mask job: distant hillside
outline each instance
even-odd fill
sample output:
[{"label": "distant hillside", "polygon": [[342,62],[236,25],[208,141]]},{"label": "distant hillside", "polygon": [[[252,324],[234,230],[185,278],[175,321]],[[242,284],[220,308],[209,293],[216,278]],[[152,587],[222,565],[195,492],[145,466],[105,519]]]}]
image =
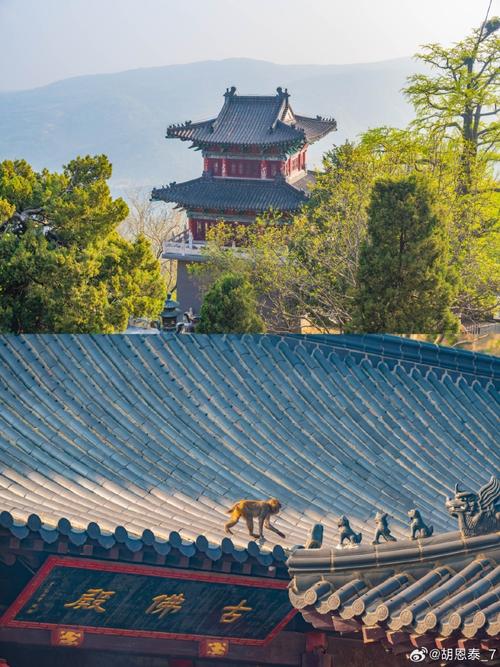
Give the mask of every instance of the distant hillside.
[{"label": "distant hillside", "polygon": [[107,153],[114,165],[114,187],[120,189],[136,186],[152,186],[196,176],[202,171],[200,155],[188,150],[188,145],[164,138],[166,126],[173,122],[202,119],[216,115],[222,103],[222,95],[226,87],[235,85],[240,93],[273,94],[278,85],[289,88],[293,108],[300,113],[333,116],[337,119],[339,131],[323,140],[311,149],[310,167],[319,162],[321,155],[333,142],[339,143],[370,127],[381,125],[405,126],[411,116],[411,110],[400,92],[408,75],[416,70],[418,64],[407,58],[363,65],[302,66],[282,65],[247,59],[233,59],[135,70],[112,74],[71,78],[34,90],[0,93],[0,159],[24,157],[38,168],[45,166],[55,170],[77,154]]}]

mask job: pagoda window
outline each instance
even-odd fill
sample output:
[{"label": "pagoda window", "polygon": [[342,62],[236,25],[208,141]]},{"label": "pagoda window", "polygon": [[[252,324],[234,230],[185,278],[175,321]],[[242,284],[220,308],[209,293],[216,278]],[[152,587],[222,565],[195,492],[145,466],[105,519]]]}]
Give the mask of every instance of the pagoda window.
[{"label": "pagoda window", "polygon": [[244,167],[243,163],[240,162],[238,165],[238,167],[239,175],[242,176],[244,172]]}]

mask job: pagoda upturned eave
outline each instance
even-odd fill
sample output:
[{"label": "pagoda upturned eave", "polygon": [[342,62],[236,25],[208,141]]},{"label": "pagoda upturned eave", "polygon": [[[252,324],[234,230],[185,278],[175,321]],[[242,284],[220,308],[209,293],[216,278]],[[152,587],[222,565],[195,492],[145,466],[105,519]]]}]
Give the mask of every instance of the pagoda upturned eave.
[{"label": "pagoda upturned eave", "polygon": [[307,199],[307,195],[301,188],[291,184],[282,178],[268,180],[229,178],[216,178],[207,176],[202,177],[181,183],[172,183],[167,187],[152,189],[152,200],[175,203],[184,208],[190,208],[213,209],[223,211],[252,211],[256,213],[262,213],[269,210],[277,210],[285,212],[295,212]]}]

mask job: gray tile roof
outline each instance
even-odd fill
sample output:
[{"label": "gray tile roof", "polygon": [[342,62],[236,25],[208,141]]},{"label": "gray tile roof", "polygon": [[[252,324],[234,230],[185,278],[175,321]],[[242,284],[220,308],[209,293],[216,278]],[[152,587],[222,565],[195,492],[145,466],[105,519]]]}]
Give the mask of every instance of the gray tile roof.
[{"label": "gray tile roof", "polygon": [[365,636],[384,641],[390,645],[409,643],[411,636],[452,637],[456,645],[459,638],[496,637],[500,631],[500,536],[498,532],[467,538],[457,531],[412,542],[408,540],[348,549],[298,549],[288,561],[289,571],[293,578],[290,594],[291,603],[301,611],[305,619],[321,629],[340,627],[345,623],[353,631],[363,631]]},{"label": "gray tile roof", "polygon": [[190,121],[180,125],[171,125],[167,130],[167,138],[177,138],[200,145],[240,145],[244,146],[257,145],[264,146],[313,143],[337,128],[334,119],[312,118],[294,115],[289,103],[289,95],[279,87],[275,96],[238,96],[233,88],[225,93],[225,102],[218,116],[206,121],[194,123]]},{"label": "gray tile roof", "polygon": [[302,130],[305,134],[307,143],[311,144],[317,141],[336,129],[336,121],[332,119],[327,119],[317,116],[314,118],[294,114],[296,128]]},{"label": "gray tile roof", "polygon": [[[312,522],[323,522],[328,536],[336,534],[336,516],[347,513],[357,531],[371,525],[376,510],[387,511],[393,518],[393,533],[398,537],[407,532],[407,509],[416,504],[434,525],[435,532],[453,529],[455,524],[443,507],[442,499],[457,480],[475,490],[498,468],[499,454],[496,439],[499,399],[492,382],[498,378],[499,361],[493,357],[440,348],[388,336],[295,337],[291,336],[147,336],[33,335],[0,337],[0,507],[19,521],[36,512],[49,527],[65,516],[75,528],[84,528],[92,521],[113,532],[118,525],[137,537],[147,528],[163,539],[174,531],[191,540],[201,534],[216,545],[221,542],[227,509],[238,499],[277,496],[284,505],[275,525],[288,535],[282,546],[302,545]],[[236,526],[234,542],[246,546],[249,538],[243,526]]]},{"label": "gray tile roof", "polygon": [[166,187],[152,190],[152,199],[168,202],[175,202],[184,207],[198,207],[210,209],[263,212],[272,209],[282,211],[296,211],[307,198],[302,188],[290,185],[283,179],[268,181],[270,180],[218,178],[205,176],[193,180],[181,183],[173,183]]},{"label": "gray tile roof", "polygon": [[301,190],[307,195],[309,195],[311,187],[313,186],[316,181],[316,172],[314,171],[308,170],[305,174],[296,180],[293,181],[292,184],[294,188]]},{"label": "gray tile roof", "polygon": [[238,564],[247,563],[252,567],[252,571],[269,576],[269,567],[275,568],[271,575],[280,578],[288,578],[285,562],[287,556],[285,550],[279,545],[274,545],[273,549],[262,548],[254,541],[249,541],[246,547],[236,547],[230,538],[225,537],[217,544],[210,544],[204,535],[200,535],[194,540],[185,539],[176,531],[171,531],[166,539],[158,537],[149,529],[145,529],[140,536],[133,535],[120,525],[111,530],[102,529],[96,522],[92,521],[83,529],[73,526],[67,518],[62,517],[55,526],[44,524],[39,516],[33,513],[23,521],[15,520],[10,512],[2,511],[0,515],[0,542],[4,533],[22,542],[25,550],[59,553],[65,549],[60,546],[69,543],[72,555],[104,557],[118,560],[137,559],[137,553],[142,552],[142,559],[148,561],[158,561],[158,557],[168,557],[169,564],[174,564],[183,558],[192,559],[199,564],[200,559],[206,559],[213,564],[224,567],[223,560],[238,568]]}]

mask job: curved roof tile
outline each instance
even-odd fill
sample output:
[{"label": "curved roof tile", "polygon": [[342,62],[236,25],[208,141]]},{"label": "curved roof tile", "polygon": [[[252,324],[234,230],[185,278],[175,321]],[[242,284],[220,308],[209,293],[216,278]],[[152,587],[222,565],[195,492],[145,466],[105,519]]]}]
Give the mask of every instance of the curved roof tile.
[{"label": "curved roof tile", "polygon": [[237,95],[234,88],[225,92],[225,102],[217,117],[206,121],[193,123],[189,121],[179,125],[170,125],[167,130],[167,138],[178,138],[184,141],[190,141],[198,145],[240,145],[244,146],[257,145],[264,146],[311,143],[315,142],[337,128],[334,119],[314,118],[294,115],[288,101],[290,95],[279,87],[275,96]]},{"label": "curved roof tile", "polygon": [[293,605],[316,627],[323,629],[330,624],[333,630],[337,623],[348,621],[353,629],[380,632],[379,639],[400,632],[400,641],[409,640],[409,635],[435,635],[445,637],[460,635],[470,638],[490,632],[495,626],[500,598],[500,536],[498,532],[467,538],[457,531],[414,541],[407,540],[345,549],[296,549],[287,562],[292,579],[290,598]]},{"label": "curved roof tile", "polygon": [[[348,514],[355,529],[370,530],[377,509],[390,513],[395,536],[407,533],[407,509],[416,504],[437,532],[455,528],[441,501],[456,481],[478,489],[498,467],[499,455],[496,439],[498,397],[492,382],[498,378],[498,360],[482,355],[452,351],[387,336],[346,337],[240,336],[168,335],[152,336],[98,335],[59,335],[1,336],[0,344],[0,508],[23,522],[35,511],[47,528],[66,516],[71,525],[105,538],[104,532],[123,526],[129,536],[141,536],[146,528],[162,539],[174,531],[191,540],[201,534],[224,550],[223,529],[229,507],[240,498],[278,496],[284,508],[274,522],[287,535],[284,546],[303,544],[312,523],[324,523],[327,540],[334,538],[337,515]],[[246,546],[248,539],[244,526],[235,527],[234,543]]]},{"label": "curved roof tile", "polygon": [[176,203],[184,207],[200,207],[206,209],[219,209],[241,211],[251,211],[262,212],[270,210],[291,211],[297,210],[307,197],[303,190],[289,184],[284,180],[271,180],[217,178],[205,176],[182,183],[173,183],[166,187],[152,190],[152,199]]}]

